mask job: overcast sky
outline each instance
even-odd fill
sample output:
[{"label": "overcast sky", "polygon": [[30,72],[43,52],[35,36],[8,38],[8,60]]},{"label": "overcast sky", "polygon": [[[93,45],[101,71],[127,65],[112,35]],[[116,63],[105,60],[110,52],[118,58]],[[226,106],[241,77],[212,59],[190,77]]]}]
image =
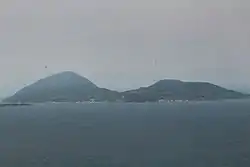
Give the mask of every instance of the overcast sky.
[{"label": "overcast sky", "polygon": [[98,86],[121,90],[148,85],[160,79],[169,78],[188,80],[210,81],[217,84],[226,85],[250,86],[250,0],[245,0],[0,0],[0,96],[9,95],[25,85],[33,82],[40,78],[62,71],[69,70],[76,72],[95,82]]}]

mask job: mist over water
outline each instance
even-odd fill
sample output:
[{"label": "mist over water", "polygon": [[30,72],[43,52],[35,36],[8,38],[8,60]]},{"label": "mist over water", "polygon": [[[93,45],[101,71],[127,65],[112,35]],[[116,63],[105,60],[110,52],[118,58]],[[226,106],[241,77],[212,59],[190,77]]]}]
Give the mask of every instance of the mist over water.
[{"label": "mist over water", "polygon": [[32,106],[14,107],[8,107],[0,108],[0,166],[7,167],[62,167],[77,166],[100,167],[136,167],[140,166],[147,167],[164,167],[168,166],[175,167],[219,167],[223,166],[232,167],[246,167],[250,165],[250,114],[249,110],[250,106],[250,101],[246,100],[240,101],[202,102],[162,104],[154,104],[150,103],[140,104],[105,103],[95,104],[40,104]]}]

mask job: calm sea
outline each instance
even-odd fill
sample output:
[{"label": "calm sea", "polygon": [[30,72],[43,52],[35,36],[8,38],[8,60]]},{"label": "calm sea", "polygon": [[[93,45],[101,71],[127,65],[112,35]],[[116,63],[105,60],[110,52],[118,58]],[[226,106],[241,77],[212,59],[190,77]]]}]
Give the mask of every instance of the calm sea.
[{"label": "calm sea", "polygon": [[0,108],[0,166],[3,167],[250,167],[250,101],[243,101],[200,102],[186,103],[160,104],[114,104],[110,103],[90,104],[38,104],[33,106],[13,107],[8,107]]}]

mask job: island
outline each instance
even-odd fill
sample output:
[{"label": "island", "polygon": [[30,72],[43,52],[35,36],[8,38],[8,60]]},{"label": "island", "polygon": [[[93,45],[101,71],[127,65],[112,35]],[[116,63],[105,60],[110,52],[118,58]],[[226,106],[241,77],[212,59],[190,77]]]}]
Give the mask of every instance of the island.
[{"label": "island", "polygon": [[66,71],[61,73],[55,74],[40,80],[30,85],[25,87],[16,93],[12,96],[4,99],[3,103],[20,104],[34,103],[55,102],[127,102],[152,102],[175,101],[186,101],[209,100],[234,99],[249,98],[249,95],[238,92],[231,90],[226,89],[222,87],[210,83],[204,82],[185,82],[178,80],[168,80],[168,79],[159,81],[147,87],[142,87],[138,89],[121,92],[110,90],[105,88],[101,88],[96,85],[88,79],[70,71]]},{"label": "island", "polygon": [[25,106],[29,106],[33,104],[23,103],[0,103],[0,108],[3,107],[9,107],[7,106],[12,107]]}]

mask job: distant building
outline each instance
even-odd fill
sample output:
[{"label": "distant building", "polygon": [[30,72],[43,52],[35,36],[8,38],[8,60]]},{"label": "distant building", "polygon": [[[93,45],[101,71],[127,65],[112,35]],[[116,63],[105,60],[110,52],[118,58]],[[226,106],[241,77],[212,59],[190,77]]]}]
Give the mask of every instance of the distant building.
[{"label": "distant building", "polygon": [[90,102],[93,103],[95,102],[95,99],[90,99]]},{"label": "distant building", "polygon": [[163,103],[167,101],[165,99],[161,99],[157,101],[160,103]]}]

